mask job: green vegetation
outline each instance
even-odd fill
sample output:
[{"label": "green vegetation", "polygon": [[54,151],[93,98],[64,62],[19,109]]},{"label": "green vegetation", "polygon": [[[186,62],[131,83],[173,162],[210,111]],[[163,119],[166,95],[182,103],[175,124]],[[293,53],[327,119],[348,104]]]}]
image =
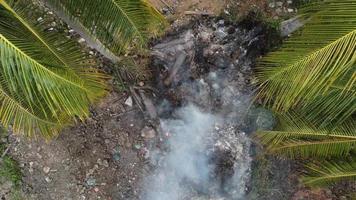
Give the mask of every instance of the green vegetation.
[{"label": "green vegetation", "polygon": [[[14,132],[36,137],[41,136],[48,138],[57,135],[61,128],[77,119],[85,119],[89,114],[89,105],[97,100],[105,94],[106,84],[106,76],[97,70],[95,61],[89,58],[87,54],[81,50],[77,43],[57,32],[44,29],[41,20],[33,19],[32,4],[24,0],[0,0],[0,104],[0,122],[7,128],[10,124]],[[67,20],[84,36],[89,39],[88,43],[99,51],[103,49],[109,49],[116,57],[130,44],[144,44],[149,35],[148,31],[152,29],[161,19],[161,15],[146,2],[142,0],[117,0],[95,1],[71,1],[47,0],[60,11],[58,15],[65,21]]]},{"label": "green vegetation", "polygon": [[[20,186],[22,177],[22,174],[17,162],[9,156],[5,155],[1,160],[0,165],[0,188],[1,186],[3,192],[8,192],[8,197],[12,200],[21,200],[25,199],[23,198]],[[0,146],[3,147],[4,145],[5,144],[1,144]],[[0,151],[1,155],[4,152]]]},{"label": "green vegetation", "polygon": [[21,194],[20,183],[21,185],[22,174],[19,166],[17,162],[8,155],[6,153],[8,146],[5,141],[7,136],[6,130],[2,128],[0,128],[0,157],[1,155],[0,162],[0,189],[1,187],[3,192],[6,191],[10,193],[9,195],[10,199],[10,200],[23,199]]},{"label": "green vegetation", "polygon": [[303,179],[306,184],[314,186],[329,184],[341,180],[356,180],[355,150],[356,142],[356,123],[355,119],[356,97],[356,4],[356,0],[327,0],[320,2],[313,2],[300,10],[300,19],[305,20],[306,24],[302,31],[295,34],[283,44],[282,48],[269,54],[261,60],[258,71],[260,86],[257,97],[262,101],[264,105],[276,112],[280,123],[276,131],[266,131],[258,133],[261,142],[266,145],[269,152],[296,159],[309,160],[307,167],[310,171]]},{"label": "green vegetation", "polygon": [[161,26],[165,25],[163,16],[152,6],[145,0],[103,0],[99,1],[95,0],[69,0],[65,1],[55,0],[42,0],[57,12],[61,17],[88,41],[89,45],[101,52],[105,56],[116,61],[119,61],[115,57],[128,47],[133,45],[133,43],[138,46],[145,45],[150,36],[154,35],[163,30]]},{"label": "green vegetation", "polygon": [[0,170],[0,177],[5,178],[5,180],[9,180],[16,186],[18,186],[20,184],[22,176],[20,169],[16,161],[11,158],[7,156],[3,156],[5,157],[2,160]]}]

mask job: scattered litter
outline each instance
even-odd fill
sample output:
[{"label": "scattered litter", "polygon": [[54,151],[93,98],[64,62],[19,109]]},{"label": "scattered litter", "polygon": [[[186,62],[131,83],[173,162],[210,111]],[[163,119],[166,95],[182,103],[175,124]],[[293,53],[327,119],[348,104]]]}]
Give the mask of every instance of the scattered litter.
[{"label": "scattered litter", "polygon": [[89,186],[95,186],[96,184],[96,179],[95,179],[91,177],[86,180],[86,185]]},{"label": "scattered litter", "polygon": [[126,105],[130,107],[134,106],[133,105],[133,100],[131,96],[130,96],[126,99],[125,104]]},{"label": "scattered litter", "polygon": [[120,151],[118,147],[116,147],[112,156],[113,160],[118,161],[122,158],[121,157]]}]

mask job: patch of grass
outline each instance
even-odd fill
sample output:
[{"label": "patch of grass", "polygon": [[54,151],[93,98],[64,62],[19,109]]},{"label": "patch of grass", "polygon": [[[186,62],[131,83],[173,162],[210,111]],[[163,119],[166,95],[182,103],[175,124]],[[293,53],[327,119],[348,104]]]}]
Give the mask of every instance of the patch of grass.
[{"label": "patch of grass", "polygon": [[20,182],[21,182],[22,174],[17,162],[13,159],[8,156],[3,156],[5,157],[1,160],[0,173],[0,177],[5,180],[10,180],[15,186],[19,186]]},{"label": "patch of grass", "polygon": [[[287,180],[288,176],[291,172],[286,162],[280,161],[279,160],[261,153],[260,155],[261,151],[253,162],[251,178],[251,189],[246,198],[248,200],[271,200],[269,199],[278,200],[283,200],[291,198],[291,188],[296,187]],[[276,163],[278,166],[277,168]]]},{"label": "patch of grass", "polygon": [[22,195],[22,192],[18,189],[14,190],[13,190],[10,195],[10,200],[23,200],[27,199]]},{"label": "patch of grass", "polygon": [[[25,199],[22,194],[20,186],[22,177],[22,174],[19,166],[17,161],[12,158],[8,155],[5,155],[2,159],[0,158],[0,187],[5,188],[7,188],[8,192],[7,196],[9,200],[23,200]],[[7,136],[7,131],[0,127],[0,156],[5,152],[8,146],[6,138]]]},{"label": "patch of grass", "polygon": [[248,198],[249,200],[253,200],[257,199],[261,196],[263,196],[267,189],[271,187],[268,179],[269,175],[269,171],[271,171],[271,167],[269,162],[265,157],[261,157],[255,161],[254,166],[252,172],[251,185],[252,185],[250,193],[248,194]]}]

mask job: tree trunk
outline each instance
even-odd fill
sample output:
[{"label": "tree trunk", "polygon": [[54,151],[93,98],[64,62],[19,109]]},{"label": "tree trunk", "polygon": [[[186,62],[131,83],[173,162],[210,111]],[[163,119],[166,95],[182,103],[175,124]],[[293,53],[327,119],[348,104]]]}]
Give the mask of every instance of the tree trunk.
[{"label": "tree trunk", "polygon": [[121,59],[111,51],[103,44],[90,33],[86,27],[81,24],[78,20],[72,19],[65,13],[64,8],[62,9],[58,9],[50,3],[48,1],[44,0],[44,5],[54,12],[57,16],[65,22],[77,33],[85,40],[88,46],[92,48],[97,50],[99,52],[106,58],[110,60],[114,63],[118,63]]}]

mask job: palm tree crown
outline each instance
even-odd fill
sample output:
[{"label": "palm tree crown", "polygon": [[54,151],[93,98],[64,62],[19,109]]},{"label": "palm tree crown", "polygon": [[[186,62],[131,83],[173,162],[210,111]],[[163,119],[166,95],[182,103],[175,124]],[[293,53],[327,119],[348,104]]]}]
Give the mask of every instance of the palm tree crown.
[{"label": "palm tree crown", "polygon": [[[26,0],[0,0],[0,122],[7,128],[10,124],[14,132],[23,133],[28,136],[35,136],[40,135],[48,138],[57,134],[62,127],[76,119],[83,119],[89,115],[89,105],[104,95],[106,87],[105,80],[107,76],[98,71],[95,67],[96,63],[83,52],[77,43],[57,32],[44,30],[41,22],[32,19],[30,5]],[[138,39],[143,43],[144,39],[148,38],[147,30],[152,26],[152,22],[147,22],[148,18],[159,20],[160,15],[147,3],[143,1],[94,1],[90,3],[82,1],[48,1],[64,10],[74,22],[80,24],[93,40],[105,45],[100,48],[113,49],[116,54],[131,41]],[[147,18],[143,22],[139,21],[146,16]]]},{"label": "palm tree crown", "polygon": [[[356,98],[356,0],[327,0],[320,2],[312,3],[301,9],[300,19],[307,21],[304,29],[287,40],[280,50],[271,53],[261,60],[257,75],[261,81],[258,96],[264,104],[279,113],[280,124],[279,131],[265,131],[258,134],[263,144],[267,145],[268,149],[273,152],[295,158],[324,158],[331,159],[336,158],[348,159],[353,156],[356,144],[356,128],[355,124]],[[305,179],[307,183],[314,185],[344,178],[356,179],[356,169],[353,161],[343,162],[327,161],[323,167],[312,164],[308,166],[311,171],[311,175]]]}]

